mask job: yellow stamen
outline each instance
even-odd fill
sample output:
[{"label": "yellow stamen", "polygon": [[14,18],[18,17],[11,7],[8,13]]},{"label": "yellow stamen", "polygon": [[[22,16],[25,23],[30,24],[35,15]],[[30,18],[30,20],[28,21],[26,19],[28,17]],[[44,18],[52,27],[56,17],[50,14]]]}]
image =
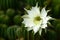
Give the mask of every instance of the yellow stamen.
[{"label": "yellow stamen", "polygon": [[33,21],[36,25],[40,23],[39,21],[41,20],[40,16],[36,16],[38,17],[35,17]]}]

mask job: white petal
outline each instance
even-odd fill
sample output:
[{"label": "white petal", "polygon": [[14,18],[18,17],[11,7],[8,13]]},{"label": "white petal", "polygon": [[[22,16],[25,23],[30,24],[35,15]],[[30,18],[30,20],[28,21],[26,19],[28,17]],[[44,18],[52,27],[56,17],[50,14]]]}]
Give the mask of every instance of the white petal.
[{"label": "white petal", "polygon": [[45,18],[48,20],[52,19],[52,17],[48,16]]},{"label": "white petal", "polygon": [[30,18],[34,18],[36,15],[34,11],[32,10],[33,11],[29,11],[29,16]]},{"label": "white petal", "polygon": [[26,14],[21,17],[23,18],[28,18],[30,17]]},{"label": "white petal", "polygon": [[40,11],[38,7],[32,7],[32,9],[30,10],[25,9],[29,15],[30,18],[33,18],[38,15],[40,16]]},{"label": "white petal", "polygon": [[47,26],[47,24],[42,24],[41,28],[45,29]]},{"label": "white petal", "polygon": [[40,28],[39,30],[39,34],[40,36],[42,32],[42,28]]},{"label": "white petal", "polygon": [[21,22],[25,24],[25,27],[32,27],[33,25],[32,21],[30,19],[26,18],[24,18],[24,20],[25,21]]},{"label": "white petal", "polygon": [[45,6],[41,11],[41,15],[42,17],[46,17],[47,15],[47,11],[45,10]]},{"label": "white petal", "polygon": [[35,12],[33,13],[36,14],[40,14],[40,8],[38,7],[32,7],[31,11]]},{"label": "white petal", "polygon": [[27,13],[31,10],[27,10],[25,7],[24,9]]},{"label": "white petal", "polygon": [[33,27],[34,35],[37,31],[38,33],[38,31],[40,27],[39,26],[35,26]]},{"label": "white petal", "polygon": [[42,20],[40,20],[39,24],[33,26],[34,35],[40,28],[42,23]]},{"label": "white petal", "polygon": [[47,18],[46,17],[41,20],[43,20],[42,24],[46,24],[47,22]]},{"label": "white petal", "polygon": [[30,10],[24,9],[27,11],[28,15],[30,18],[34,18],[36,14],[34,14],[36,13],[32,11],[34,10]]},{"label": "white petal", "polygon": [[49,16],[47,16],[47,20],[56,20],[56,19]]},{"label": "white petal", "polygon": [[27,30],[28,31],[32,30],[32,27],[28,27]]},{"label": "white petal", "polygon": [[47,14],[49,11],[51,10],[47,10]]},{"label": "white petal", "polygon": [[38,7],[38,1],[36,4],[36,7]]}]

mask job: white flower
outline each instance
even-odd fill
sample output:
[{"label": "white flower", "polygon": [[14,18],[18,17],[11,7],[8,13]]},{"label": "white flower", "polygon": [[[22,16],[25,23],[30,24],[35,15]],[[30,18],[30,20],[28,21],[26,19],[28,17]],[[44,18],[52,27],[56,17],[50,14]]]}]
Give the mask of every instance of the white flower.
[{"label": "white flower", "polygon": [[25,25],[25,28],[26,26],[28,31],[33,30],[34,32],[34,34],[39,31],[39,33],[41,36],[42,28],[45,29],[47,26],[48,20],[52,19],[52,17],[48,16],[47,17],[47,13],[50,11],[48,9],[46,12],[45,7],[40,11],[40,9],[37,4],[34,8],[33,6],[31,10],[24,9],[26,10],[28,14],[24,15],[23,16],[24,21],[22,23],[26,24]]}]

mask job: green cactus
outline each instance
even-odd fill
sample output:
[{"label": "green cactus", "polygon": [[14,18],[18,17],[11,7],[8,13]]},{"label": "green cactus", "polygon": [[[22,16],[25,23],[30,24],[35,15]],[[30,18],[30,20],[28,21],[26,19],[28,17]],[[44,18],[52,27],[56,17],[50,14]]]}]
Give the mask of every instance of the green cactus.
[{"label": "green cactus", "polygon": [[4,11],[2,10],[0,10],[0,15],[3,15],[4,13]]},{"label": "green cactus", "polygon": [[57,33],[55,31],[51,30],[50,29],[47,33],[47,36],[48,40],[57,40]]},{"label": "green cactus", "polygon": [[0,0],[0,6],[1,4],[0,9],[5,9],[3,10],[10,8],[15,8],[15,5],[17,5],[16,2],[18,0]]},{"label": "green cactus", "polygon": [[18,25],[21,25],[21,23],[23,20],[20,15],[16,15],[13,20],[14,20],[14,23]]},{"label": "green cactus", "polygon": [[60,10],[59,12],[60,8],[60,0],[53,0],[52,3],[52,8],[51,6],[53,15],[51,16],[58,18],[60,18],[59,14],[60,16]]},{"label": "green cactus", "polygon": [[24,29],[23,31],[21,27],[18,27],[16,31],[16,34],[18,38],[23,37],[24,37]]},{"label": "green cactus", "polygon": [[10,17],[13,17],[15,14],[15,10],[13,9],[7,9],[6,14],[7,15]]},{"label": "green cactus", "polygon": [[16,31],[19,26],[15,25],[11,26],[10,25],[8,29],[7,30],[7,35],[10,40],[12,40],[16,39]]},{"label": "green cactus", "polygon": [[6,31],[8,26],[5,24],[0,24],[0,37],[5,37],[6,39],[7,36]]},{"label": "green cactus", "polygon": [[6,15],[0,15],[0,23],[5,23],[5,24],[9,23],[9,17]]},{"label": "green cactus", "polygon": [[4,38],[0,37],[0,40],[6,40]]}]

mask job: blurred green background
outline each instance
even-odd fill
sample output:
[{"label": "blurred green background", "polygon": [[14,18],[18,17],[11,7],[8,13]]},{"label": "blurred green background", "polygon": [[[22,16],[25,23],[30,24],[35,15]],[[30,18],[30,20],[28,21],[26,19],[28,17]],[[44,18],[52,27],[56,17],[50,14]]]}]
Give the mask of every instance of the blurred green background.
[{"label": "blurred green background", "polygon": [[[0,40],[60,40],[60,0],[0,0]],[[39,8],[40,6],[42,8],[46,6],[46,10],[50,9],[51,11],[47,14],[54,18],[58,20],[53,20],[49,21],[51,22],[51,25],[48,25],[48,28],[46,28],[47,30],[46,34],[44,30],[42,31],[42,35],[40,36],[37,32],[36,35],[33,35],[32,31],[29,31],[29,33],[26,29],[25,27],[24,29],[24,24],[22,24],[23,19],[20,17],[26,13],[24,9],[25,8],[29,9],[30,8],[33,6],[35,6],[38,1]]]}]

